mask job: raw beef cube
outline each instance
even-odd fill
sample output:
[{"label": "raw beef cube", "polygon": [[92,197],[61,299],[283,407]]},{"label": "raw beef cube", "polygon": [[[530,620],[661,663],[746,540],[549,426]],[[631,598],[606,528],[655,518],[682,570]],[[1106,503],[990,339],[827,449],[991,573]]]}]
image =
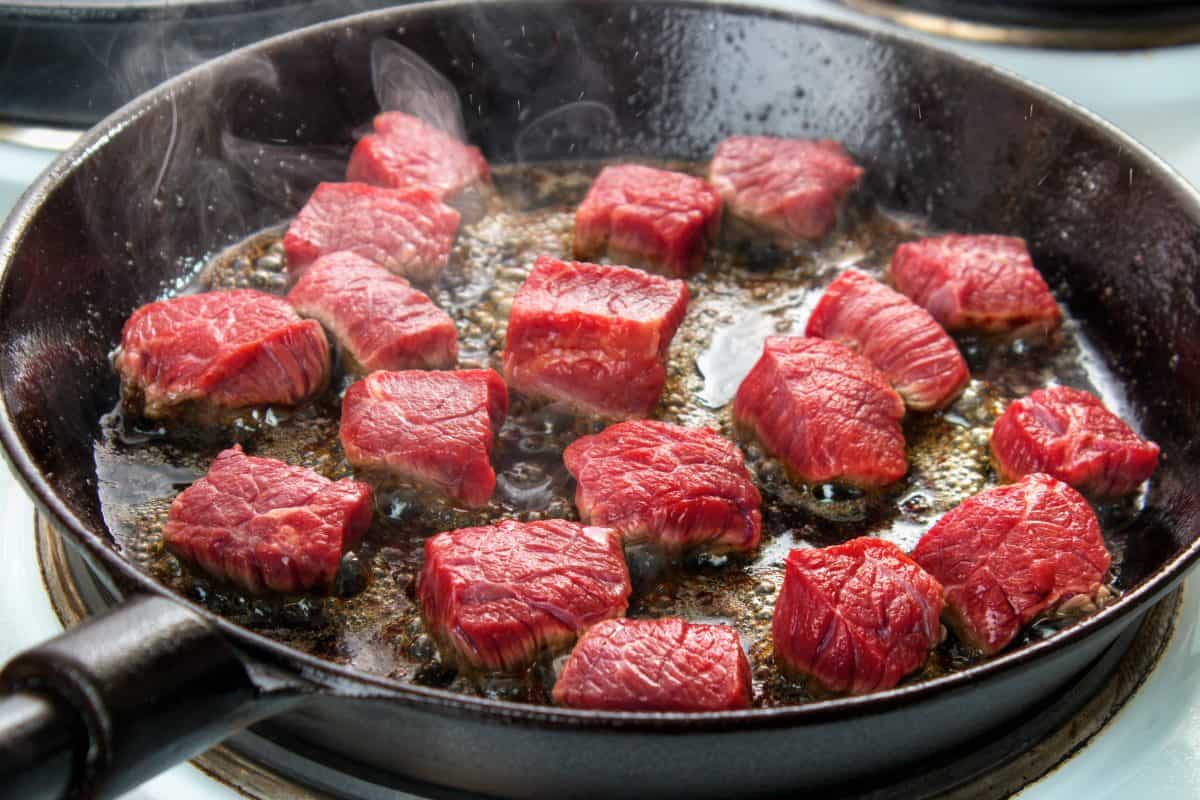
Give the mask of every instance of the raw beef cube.
[{"label": "raw beef cube", "polygon": [[318,320],[331,332],[340,345],[352,370],[363,373],[376,370],[447,369],[455,365],[458,349],[457,333],[453,320],[423,293],[411,287],[407,281],[352,253],[344,252],[322,257],[307,270],[286,298],[301,315]]},{"label": "raw beef cube", "polygon": [[906,675],[923,666],[930,650],[944,639],[944,632],[939,619],[944,607],[942,585],[896,546],[883,540],[865,537],[822,549],[794,550],[788,555],[784,582],[775,607],[772,629],[773,646],[778,665],[786,672],[811,676],[829,692],[857,694],[892,688]]},{"label": "raw beef cube", "polygon": [[1023,239],[996,235],[946,235],[903,244],[896,249],[891,264],[891,277],[898,289],[927,310],[948,330],[975,329],[985,331],[1003,331],[1029,326],[1051,330],[1061,321],[1061,313],[1043,278],[1034,266]]},{"label": "raw beef cube", "polygon": [[427,485],[471,507],[483,506],[490,499],[497,480],[490,460],[495,430],[507,415],[508,397],[502,378],[491,369],[447,372],[416,371],[374,372],[349,387],[343,400],[339,435],[348,461],[357,468]]},{"label": "raw beef cube", "polygon": [[529,394],[564,401],[588,413],[614,418],[643,417],[652,414],[665,384],[665,360],[669,344],[686,311],[689,294],[684,283],[625,267],[561,261],[542,255],[512,302],[503,363],[510,387]]},{"label": "raw beef cube", "polygon": [[472,185],[489,182],[489,170],[487,162],[478,148],[464,144],[452,136],[412,116],[399,112],[387,112],[374,117],[374,133],[364,136],[354,148],[347,170],[347,179],[389,188],[424,188],[443,201],[452,199]]},{"label": "raw beef cube", "polygon": [[736,630],[729,626],[692,623],[679,618],[639,619],[620,618],[603,621],[591,628],[574,648],[554,686],[553,699],[558,704],[571,707],[606,710],[699,712],[743,709],[749,706],[752,695],[750,667]]},{"label": "raw beef cube", "polygon": [[685,174],[631,164],[606,167],[594,181],[584,201],[576,212],[574,234],[574,255],[579,258],[591,258],[606,254],[612,259],[642,266],[661,267],[674,276],[687,276],[702,263],[709,241],[715,237],[720,225],[721,198],[706,181]]},{"label": "raw beef cube", "polygon": [[732,136],[719,145],[710,165],[709,180],[720,194],[729,213],[755,227],[792,239],[818,239],[826,235],[835,225],[840,203],[859,181],[863,173],[838,142],[780,138],[763,136]]},{"label": "raw beef cube", "polygon": [[954,342],[928,312],[907,298],[856,270],[847,270],[826,289],[808,322],[805,335],[839,341],[857,350],[886,375],[909,408],[922,411],[941,408],[952,402],[966,386],[970,377],[966,363]]},{"label": "raw beef cube", "polygon": [[815,338],[774,336],[767,338],[762,355],[738,389],[733,408],[734,423],[757,436],[769,454],[779,459],[795,481],[812,484],[834,482],[869,488],[893,483],[907,472],[905,444],[900,425],[905,406],[884,375],[867,360],[841,343]]},{"label": "raw beef cube", "polygon": [[328,384],[330,368],[329,345],[319,323],[301,318],[284,299],[253,290],[246,289],[186,295],[142,306],[126,321],[115,365],[122,378],[125,401],[147,418],[158,419],[180,414],[198,420],[221,416],[222,412],[266,404],[295,405],[314,396]]},{"label": "raw beef cube", "polygon": [[283,241],[291,275],[296,276],[320,256],[347,251],[367,259],[399,275],[426,282],[438,276],[447,264],[460,219],[458,212],[442,203],[432,194],[422,189],[392,190],[356,183],[321,183],[290,226]]},{"label": "raw beef cube", "polygon": [[639,420],[615,424],[599,434],[582,437],[566,448],[562,459],[577,481],[576,504],[584,522],[617,529],[627,541],[648,540],[664,551],[674,553],[700,547],[713,552],[748,552],[758,547],[761,531],[760,497],[738,447],[709,429],[692,429],[659,421]]},{"label": "raw beef cube", "polygon": [[1082,492],[1098,497],[1113,497],[1132,492],[1154,472],[1160,451],[1157,445],[1141,438],[1122,420],[1106,408],[1100,400],[1088,392],[1064,386],[1036,390],[1026,398],[1014,401],[995,423],[991,439],[992,452],[1003,476],[1010,481],[1032,473],[1045,473],[1065,482]]},{"label": "raw beef cube", "polygon": [[1015,483],[981,492],[948,513],[923,536],[911,556],[944,585],[948,605],[947,620],[964,642],[989,656],[1005,648],[1017,635],[1023,626],[1040,615],[1062,609],[1077,611],[1092,610],[1108,593],[1103,581],[1111,563],[1094,512],[1078,491],[1047,475],[1033,474]]},{"label": "raw beef cube", "polygon": [[179,494],[171,506],[162,535],[170,551],[216,577],[227,580],[253,593],[328,590],[337,575],[343,553],[360,539],[370,525],[372,517],[372,492],[368,485],[347,479],[332,481],[311,470],[269,458],[249,457],[237,445],[220,453],[210,466],[208,473]]},{"label": "raw beef cube", "polygon": [[425,542],[425,563],[417,589],[429,631],[467,667],[512,673],[525,669],[543,652],[554,654],[568,648],[582,632],[604,619],[624,615],[632,589],[619,538],[612,530],[557,519],[524,523],[506,519],[495,525],[440,533]]}]

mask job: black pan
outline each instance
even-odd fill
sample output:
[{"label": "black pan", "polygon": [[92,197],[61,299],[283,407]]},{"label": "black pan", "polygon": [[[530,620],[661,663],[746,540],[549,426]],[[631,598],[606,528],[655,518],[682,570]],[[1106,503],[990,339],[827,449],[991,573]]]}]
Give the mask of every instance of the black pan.
[{"label": "black pan", "polygon": [[[13,468],[36,502],[115,595],[134,599],[106,618],[15,660],[2,675],[13,695],[0,705],[6,794],[59,793],[73,783],[87,794],[111,795],[260,718],[259,732],[376,781],[524,797],[769,794],[865,784],[954,746],[969,745],[1058,696],[1182,577],[1198,556],[1200,524],[1200,196],[1135,142],[1081,109],[1005,74],[912,41],[753,8],[687,4],[588,3],[566,6],[446,2],[374,13],[286,35],[199,68],[132,103],[88,134],[30,189],[0,238],[0,377],[4,407],[0,433]],[[941,229],[1022,234],[1047,279],[1119,382],[1145,433],[1163,446],[1163,461],[1127,537],[1121,564],[1124,597],[1080,625],[958,673],[878,694],[775,709],[691,715],[595,713],[513,704],[389,681],[315,659],[235,625],[171,594],[130,565],[115,548],[101,515],[93,457],[99,417],[114,406],[119,387],[106,358],[129,311],[171,287],[200,257],[296,213],[320,173],[295,153],[322,153],[343,164],[356,131],[377,111],[370,85],[369,44],[380,37],[395,38],[425,57],[459,89],[469,138],[494,162],[513,161],[516,134],[530,118],[583,97],[609,105],[616,121],[574,139],[574,158],[635,154],[703,161],[727,134],[760,132],[839,138],[867,168],[864,194],[890,209],[925,215]],[[229,141],[262,143],[270,157],[253,167]]]}]

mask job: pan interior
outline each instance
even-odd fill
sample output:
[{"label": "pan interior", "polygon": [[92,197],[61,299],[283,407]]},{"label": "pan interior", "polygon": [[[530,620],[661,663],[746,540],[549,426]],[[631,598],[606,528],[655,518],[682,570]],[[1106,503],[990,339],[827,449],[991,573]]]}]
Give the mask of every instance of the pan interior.
[{"label": "pan interior", "polygon": [[[462,674],[441,661],[414,599],[424,540],[435,532],[514,518],[576,518],[573,483],[560,458],[569,442],[604,425],[518,397],[497,441],[497,496],[487,508],[472,513],[410,489],[392,487],[377,494],[376,524],[343,568],[342,597],[249,598],[183,565],[163,548],[160,532],[175,493],[204,473],[217,452],[237,437],[249,452],[306,465],[332,478],[354,475],[338,443],[339,396],[349,377],[313,405],[297,412],[276,409],[245,415],[212,441],[178,443],[160,429],[125,419],[119,409],[105,418],[95,453],[102,512],[124,555],[173,590],[245,626],[314,655],[385,677],[519,701],[547,702],[555,666],[547,661],[516,678]],[[909,551],[934,520],[972,494],[998,483],[987,456],[990,425],[1008,402],[1050,382],[1079,386],[1103,395],[1112,408],[1125,409],[1125,397],[1073,319],[1046,342],[1010,336],[959,338],[976,380],[946,412],[907,415],[904,427],[911,467],[904,479],[881,493],[866,495],[832,486],[795,487],[758,446],[742,438],[764,500],[764,544],[751,559],[694,557],[672,565],[644,547],[628,551],[636,588],[630,616],[675,616],[734,624],[754,663],[756,704],[768,706],[805,702],[820,696],[780,675],[771,656],[770,619],[790,548],[834,544],[861,535],[882,536]],[[848,210],[839,231],[817,247],[717,245],[700,273],[689,281],[690,310],[671,347],[667,387],[656,417],[689,426],[708,426],[737,441],[730,415],[731,396],[761,349],[763,338],[774,333],[802,335],[808,313],[826,285],[851,264],[882,279],[895,245],[931,232],[926,222],[863,202]],[[500,369],[508,306],[537,255],[570,258],[573,214],[598,167],[576,164],[498,167],[488,215],[462,229],[448,270],[432,285],[431,296],[456,319],[461,342],[460,367]],[[182,291],[234,287],[280,292],[287,282],[277,228],[254,236],[212,259]],[[1144,509],[1141,495],[1099,508],[1114,562],[1112,590],[1123,591],[1122,555]],[[979,661],[950,636],[909,683],[964,668]],[[1049,618],[1026,631],[1026,640],[1044,638],[1073,621]],[[672,163],[658,165],[702,174],[704,165]]]}]

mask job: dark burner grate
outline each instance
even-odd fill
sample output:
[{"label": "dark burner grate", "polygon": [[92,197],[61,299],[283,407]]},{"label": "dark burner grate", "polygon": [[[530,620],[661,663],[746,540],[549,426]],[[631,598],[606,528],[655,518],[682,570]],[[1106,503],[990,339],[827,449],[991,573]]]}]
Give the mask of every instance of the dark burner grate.
[{"label": "dark burner grate", "polygon": [[[825,794],[829,800],[1003,800],[1049,773],[1086,745],[1130,700],[1154,668],[1173,635],[1184,589],[1177,589],[1152,608],[1139,626],[1126,632],[1078,678],[1067,694],[1011,727],[994,732],[899,776],[878,776],[868,785],[845,787],[843,791]],[[339,798],[397,798],[396,789],[436,800],[466,800],[477,796],[372,775],[323,759],[321,753],[302,753],[289,749],[285,739],[272,735],[267,722],[192,760],[199,769],[253,800],[287,797],[297,800],[335,800]],[[110,593],[96,581],[82,560],[39,515],[35,519],[39,566],[53,606],[63,625],[69,627],[112,603]]]},{"label": "dark burner grate", "polygon": [[1125,50],[1175,46],[1200,42],[1200,4],[1170,0],[1149,0],[1139,3],[1108,0],[840,0],[845,6],[926,33],[968,40],[1027,47],[1096,50]]},{"label": "dark burner grate", "polygon": [[397,4],[393,0],[137,0],[0,0],[0,118],[16,124],[35,124],[68,129],[87,128],[139,94],[199,63],[268,37],[328,19]]}]

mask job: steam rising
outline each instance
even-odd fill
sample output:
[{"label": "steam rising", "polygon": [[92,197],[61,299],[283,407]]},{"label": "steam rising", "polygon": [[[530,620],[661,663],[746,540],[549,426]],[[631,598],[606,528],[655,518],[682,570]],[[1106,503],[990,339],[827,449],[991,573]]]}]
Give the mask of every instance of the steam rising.
[{"label": "steam rising", "polygon": [[302,202],[307,195],[298,196],[295,187],[307,187],[323,181],[341,181],[345,173],[347,156],[343,146],[296,145],[254,141],[237,136],[226,130],[221,134],[221,151],[223,159],[237,165],[252,178],[252,190],[266,200],[284,200],[289,207]]},{"label": "steam rising", "polygon": [[517,159],[521,162],[566,159],[576,157],[580,154],[596,151],[598,144],[619,135],[620,129],[615,112],[608,104],[592,101],[578,101],[561,106],[543,114],[523,128],[516,136],[514,148]]},{"label": "steam rising", "polygon": [[[268,216],[288,202],[287,194],[277,194],[268,204],[250,200],[258,186],[244,156],[251,144],[233,142],[220,109],[245,97],[268,98],[279,93],[278,71],[268,59],[248,54],[234,62],[226,76],[200,75],[188,87],[178,88],[145,112],[144,120],[112,147],[119,148],[121,167],[103,170],[103,179],[75,183],[87,230],[88,248],[94,257],[123,268],[109,272],[113,278],[129,282],[128,297],[141,301],[150,292],[177,288],[174,282],[156,285],[142,276],[161,276],[180,269],[186,275],[197,257],[196,241],[215,249],[269,222]],[[164,263],[178,266],[163,270]]]},{"label": "steam rising", "polygon": [[[287,75],[271,55],[246,52],[218,72],[201,73],[146,113],[153,118],[124,140],[125,169],[106,172],[104,182],[78,183],[93,255],[124,266],[119,275],[128,282],[130,300],[145,301],[147,293],[178,290],[178,280],[150,283],[144,277],[175,274],[185,281],[205,255],[256,230],[291,218],[318,182],[343,180],[349,151],[345,128],[325,127],[321,101],[297,113],[277,111],[296,94],[295,76]],[[612,105],[584,98],[545,110],[557,97],[600,93],[601,77],[591,62],[579,54],[573,76],[540,72],[550,54],[578,47],[574,31],[559,31],[555,37],[523,40],[516,57],[495,42],[472,41],[488,61],[509,65],[515,57],[517,74],[508,76],[533,103],[526,109],[532,119],[515,133],[511,151],[519,163],[588,157],[612,149],[605,144],[620,138],[621,130]],[[405,112],[463,141],[467,139],[464,116],[456,86],[416,52],[389,38],[374,39],[368,52],[372,92],[381,110]],[[146,41],[113,67],[114,79],[131,84],[157,71],[174,71],[205,61],[207,54],[176,42]]]},{"label": "steam rising", "polygon": [[403,111],[461,140],[465,140],[465,128],[458,95],[452,83],[413,51],[391,40],[379,39],[371,44],[371,72],[374,91],[380,109],[384,111]]}]

